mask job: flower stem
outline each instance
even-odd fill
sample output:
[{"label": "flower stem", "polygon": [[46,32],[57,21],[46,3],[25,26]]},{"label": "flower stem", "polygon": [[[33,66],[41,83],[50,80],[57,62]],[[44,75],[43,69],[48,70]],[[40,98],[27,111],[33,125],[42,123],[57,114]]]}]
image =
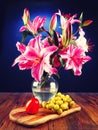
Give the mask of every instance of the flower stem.
[{"label": "flower stem", "polygon": [[41,82],[41,88],[45,87],[46,83],[46,80],[49,75],[48,73],[44,72]]}]

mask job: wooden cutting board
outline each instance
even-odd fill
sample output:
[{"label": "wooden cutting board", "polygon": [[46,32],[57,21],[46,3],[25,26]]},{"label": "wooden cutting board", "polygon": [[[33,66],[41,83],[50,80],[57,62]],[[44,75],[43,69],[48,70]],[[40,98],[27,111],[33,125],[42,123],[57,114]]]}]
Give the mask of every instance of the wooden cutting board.
[{"label": "wooden cutting board", "polygon": [[70,114],[81,110],[81,107],[77,104],[76,103],[73,107],[65,111],[61,114],[59,115],[50,110],[48,110],[44,108],[40,108],[38,113],[33,115],[27,114],[26,110],[25,112],[25,107],[23,107],[12,109],[10,113],[9,112],[9,116],[10,120],[16,123],[23,125],[32,127],[37,126],[51,120],[54,120],[65,116]]}]

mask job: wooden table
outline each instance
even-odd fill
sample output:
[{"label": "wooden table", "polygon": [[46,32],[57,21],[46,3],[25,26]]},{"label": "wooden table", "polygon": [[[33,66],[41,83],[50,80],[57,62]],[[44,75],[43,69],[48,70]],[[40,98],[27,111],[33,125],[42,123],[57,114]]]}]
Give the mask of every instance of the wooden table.
[{"label": "wooden table", "polygon": [[46,123],[36,127],[30,128],[28,128],[24,126],[19,125],[11,121],[10,122],[9,115],[10,112],[13,108],[20,107],[24,106],[27,101],[33,96],[32,93],[0,93],[0,130],[98,130],[98,93],[66,93],[68,94],[82,107],[81,111],[71,114],[59,119],[52,121],[50,121]]}]

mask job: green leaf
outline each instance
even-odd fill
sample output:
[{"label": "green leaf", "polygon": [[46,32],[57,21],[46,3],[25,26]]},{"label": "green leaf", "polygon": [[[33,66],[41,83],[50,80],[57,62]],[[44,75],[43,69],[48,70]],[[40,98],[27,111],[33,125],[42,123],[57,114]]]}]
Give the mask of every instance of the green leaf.
[{"label": "green leaf", "polygon": [[81,22],[82,24],[83,18],[83,12],[82,12],[79,18],[79,19]]},{"label": "green leaf", "polygon": [[33,36],[31,32],[29,31],[23,31],[22,34],[22,42],[23,44],[25,40],[28,35]]},{"label": "green leaf", "polygon": [[83,12],[82,12],[79,18],[79,19],[81,22],[79,26],[82,27],[83,17]]}]

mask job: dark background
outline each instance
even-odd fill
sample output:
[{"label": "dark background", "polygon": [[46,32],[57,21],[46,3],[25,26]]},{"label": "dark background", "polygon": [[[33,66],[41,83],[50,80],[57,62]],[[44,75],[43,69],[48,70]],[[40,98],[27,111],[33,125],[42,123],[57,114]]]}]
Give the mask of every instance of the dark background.
[{"label": "dark background", "polygon": [[19,33],[19,29],[23,24],[21,17],[22,17],[23,13],[23,11],[25,7],[29,9],[31,15],[31,19],[35,17],[36,15],[47,16],[48,21],[49,20],[53,13],[58,11],[58,9],[65,13],[75,14],[76,12],[79,16],[83,11],[84,15],[84,20],[87,19],[92,19],[94,23],[89,26],[84,28],[84,29],[86,33],[86,38],[90,38],[95,46],[92,53],[88,54],[92,57],[92,61],[89,62],[84,65],[82,70],[82,74],[79,78],[72,75],[70,71],[67,71],[61,70],[60,75],[61,79],[58,79],[59,85],[59,91],[64,92],[98,92],[98,83],[97,85],[98,78],[97,73],[98,75],[98,66],[97,68],[98,62],[98,41],[97,43],[98,35],[98,13],[97,0],[46,0],[1,0],[0,3],[0,91],[2,92],[6,91],[7,92],[24,92],[31,91],[31,84],[33,80],[31,76],[31,74],[30,70],[20,71],[17,64],[15,67],[11,67],[12,64],[14,60],[20,53],[17,51],[16,46],[16,42],[21,40],[21,34]]}]

